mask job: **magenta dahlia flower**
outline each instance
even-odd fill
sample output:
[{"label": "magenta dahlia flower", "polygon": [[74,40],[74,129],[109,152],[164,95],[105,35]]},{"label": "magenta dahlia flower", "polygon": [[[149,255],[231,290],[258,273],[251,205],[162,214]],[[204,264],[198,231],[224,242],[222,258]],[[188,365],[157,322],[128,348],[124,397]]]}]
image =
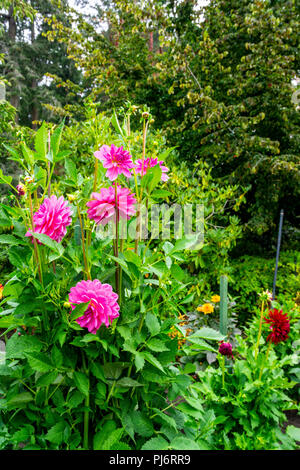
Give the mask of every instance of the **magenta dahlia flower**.
[{"label": "magenta dahlia flower", "polygon": [[219,353],[222,355],[229,357],[233,357],[232,349],[232,345],[230,343],[226,343],[222,341],[219,346]]},{"label": "magenta dahlia flower", "polygon": [[103,284],[97,279],[93,280],[83,280],[77,283],[76,286],[70,289],[69,298],[72,310],[75,310],[76,305],[89,302],[87,309],[83,315],[75,320],[82,327],[87,328],[90,333],[95,334],[102,324],[105,324],[107,328],[115,318],[119,317],[119,310],[120,308],[117,302],[118,298],[117,294],[113,292],[111,284]]},{"label": "magenta dahlia flower", "polygon": [[162,172],[161,180],[165,182],[169,179],[169,177],[166,173],[170,170],[165,165],[164,167],[164,163],[165,162],[161,161],[158,162],[158,158],[153,158],[155,159],[149,158],[145,158],[144,161],[141,159],[136,160],[135,165],[135,169],[136,173],[141,175],[143,176],[147,173],[148,169],[153,167],[159,164],[160,168],[161,168]]},{"label": "magenta dahlia flower", "polygon": [[267,336],[267,341],[276,344],[286,340],[288,336],[290,329],[290,323],[287,314],[283,314],[282,310],[279,310],[275,308],[273,310],[269,310],[268,317],[264,317],[264,322],[270,325],[271,333]]},{"label": "magenta dahlia flower", "polygon": [[[87,213],[89,218],[94,220],[98,224],[106,225],[111,218],[115,219],[116,208],[115,191],[115,186],[111,186],[108,188],[102,188],[98,194],[94,192],[91,194],[92,200],[87,203],[88,210]],[[120,217],[128,220],[133,215],[136,213],[135,205],[136,201],[135,196],[128,188],[123,188],[119,185],[117,185],[117,207]]]},{"label": "magenta dahlia flower", "polygon": [[108,145],[103,145],[100,150],[95,152],[93,155],[103,163],[103,167],[107,169],[106,175],[112,182],[117,178],[119,174],[123,174],[128,178],[132,176],[130,171],[134,166],[130,153],[121,147],[116,147],[113,143],[110,148]]},{"label": "magenta dahlia flower", "polygon": [[[60,242],[66,233],[67,229],[66,227],[70,225],[72,220],[71,218],[72,212],[67,203],[62,196],[58,198],[54,195],[49,198],[45,198],[38,211],[34,213],[33,220],[34,228],[34,232],[48,235],[53,240]],[[24,235],[28,237],[32,236],[32,231],[30,230]]]}]

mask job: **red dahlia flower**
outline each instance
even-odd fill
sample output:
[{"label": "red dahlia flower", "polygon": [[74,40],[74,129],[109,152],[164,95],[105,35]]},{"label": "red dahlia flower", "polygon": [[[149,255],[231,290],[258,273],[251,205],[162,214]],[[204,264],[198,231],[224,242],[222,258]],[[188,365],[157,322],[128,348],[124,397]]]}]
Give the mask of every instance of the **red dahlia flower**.
[{"label": "red dahlia flower", "polygon": [[280,310],[274,308],[273,310],[269,310],[268,317],[264,317],[264,321],[270,325],[271,333],[267,336],[267,341],[272,343],[277,344],[287,339],[290,328],[289,318],[288,318],[287,314],[283,314],[282,310],[278,311]]},{"label": "red dahlia flower", "polygon": [[219,349],[219,353],[222,355],[229,357],[233,357],[232,349],[232,345],[230,343],[226,343],[222,341],[220,344]]}]

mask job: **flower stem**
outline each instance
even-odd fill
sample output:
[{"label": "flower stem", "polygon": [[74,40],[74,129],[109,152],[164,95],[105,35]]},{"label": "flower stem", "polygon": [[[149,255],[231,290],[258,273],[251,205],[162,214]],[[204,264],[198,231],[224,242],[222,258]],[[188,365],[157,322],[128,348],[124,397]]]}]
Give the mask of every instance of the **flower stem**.
[{"label": "flower stem", "polygon": [[[87,409],[84,412],[84,425],[83,446],[86,451],[87,450],[89,449],[89,410]],[[82,358],[84,371],[87,376],[88,380],[88,386],[90,385],[89,382],[89,369],[87,368],[85,359],[83,351],[82,352]],[[89,408],[90,398],[90,396],[89,389],[85,399],[85,408]]]},{"label": "flower stem", "polygon": [[78,215],[80,224],[81,231],[82,245],[83,255],[85,270],[87,278],[90,280],[91,278],[88,265],[85,247],[85,245],[84,230],[81,216],[80,209],[78,204],[76,204],[77,208]]},{"label": "flower stem", "polygon": [[271,347],[272,342],[270,340],[268,346],[266,353],[265,359],[262,366],[260,371],[259,378],[258,380],[260,381],[261,379],[265,364],[267,361]]},{"label": "flower stem", "polygon": [[[118,192],[117,183],[115,180],[115,199],[116,219],[115,240],[115,257],[118,258],[119,254],[119,217],[118,196]],[[120,289],[119,280],[120,270],[120,266],[118,262],[116,262],[116,274],[115,272],[116,290],[120,298]]]},{"label": "flower stem", "polygon": [[[39,254],[37,243],[37,240],[33,237],[34,250],[36,261],[36,262],[38,269],[39,279],[42,285],[43,285],[43,280],[41,264]],[[29,191],[28,195],[29,205],[30,210],[31,224],[32,232],[34,232],[35,231],[34,224],[33,210],[31,194]]]},{"label": "flower stem", "polygon": [[255,349],[255,359],[256,361],[257,357],[259,349],[259,344],[261,336],[262,329],[262,325],[264,309],[264,300],[262,300],[261,311],[260,315],[260,319],[258,335],[257,341]]}]

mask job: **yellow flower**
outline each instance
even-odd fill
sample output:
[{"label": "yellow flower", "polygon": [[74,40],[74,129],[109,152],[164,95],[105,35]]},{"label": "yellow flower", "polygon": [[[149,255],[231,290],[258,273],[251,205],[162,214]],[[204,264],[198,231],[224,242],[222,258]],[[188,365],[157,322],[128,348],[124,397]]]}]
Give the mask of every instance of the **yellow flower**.
[{"label": "yellow flower", "polygon": [[218,295],[213,295],[211,299],[211,301],[215,303],[220,302],[220,296]]},{"label": "yellow flower", "polygon": [[202,306],[198,306],[196,309],[197,311],[202,312],[203,311],[203,307]]},{"label": "yellow flower", "polygon": [[202,310],[201,310],[204,314],[208,314],[213,312],[214,311],[214,307],[211,304],[207,303],[202,306]]},{"label": "yellow flower", "polygon": [[3,296],[3,291],[4,287],[1,283],[0,286],[0,300],[2,300]]}]

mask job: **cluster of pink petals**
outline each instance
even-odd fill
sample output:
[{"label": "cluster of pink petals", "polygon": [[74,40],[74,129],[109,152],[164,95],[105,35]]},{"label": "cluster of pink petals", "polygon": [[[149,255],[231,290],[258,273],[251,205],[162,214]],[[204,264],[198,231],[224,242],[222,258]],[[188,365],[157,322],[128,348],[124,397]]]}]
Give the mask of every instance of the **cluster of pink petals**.
[{"label": "cluster of pink petals", "polygon": [[82,327],[87,328],[90,333],[95,334],[102,324],[105,324],[107,328],[119,315],[118,295],[113,292],[111,284],[103,284],[97,279],[93,280],[82,280],[75,285],[77,286],[70,288],[69,301],[73,310],[78,304],[90,302],[83,316],[76,319],[77,323]]},{"label": "cluster of pink petals", "polygon": [[108,145],[103,145],[100,150],[95,152],[93,155],[103,163],[103,167],[107,169],[106,176],[113,182],[120,174],[124,174],[126,177],[130,178],[132,175],[130,171],[134,166],[130,153],[121,147],[116,147],[113,143],[110,148]]},{"label": "cluster of pink petals", "polygon": [[[72,218],[71,220],[72,211],[62,196],[58,198],[53,194],[50,198],[46,198],[38,210],[33,216],[34,232],[48,235],[53,240],[60,242],[67,232],[67,226],[71,225]],[[32,236],[31,229],[24,235],[28,237]]]},{"label": "cluster of pink petals", "polygon": [[164,163],[165,162],[161,161],[158,162],[158,158],[148,158],[144,159],[144,161],[141,159],[136,160],[135,165],[135,169],[136,173],[141,175],[144,176],[148,170],[148,169],[153,167],[159,164],[160,168],[161,168],[162,172],[161,180],[165,182],[169,179],[169,177],[166,173],[170,170],[165,165],[164,167]]},{"label": "cluster of pink petals", "polygon": [[[98,224],[106,225],[112,217],[115,221],[116,207],[115,186],[111,186],[108,188],[102,188],[99,193],[93,192],[91,195],[92,199],[87,204],[88,209],[87,213],[89,218],[93,220]],[[136,203],[135,195],[127,188],[123,188],[119,185],[117,185],[117,209],[121,218],[128,219],[136,213],[135,203]]]}]

